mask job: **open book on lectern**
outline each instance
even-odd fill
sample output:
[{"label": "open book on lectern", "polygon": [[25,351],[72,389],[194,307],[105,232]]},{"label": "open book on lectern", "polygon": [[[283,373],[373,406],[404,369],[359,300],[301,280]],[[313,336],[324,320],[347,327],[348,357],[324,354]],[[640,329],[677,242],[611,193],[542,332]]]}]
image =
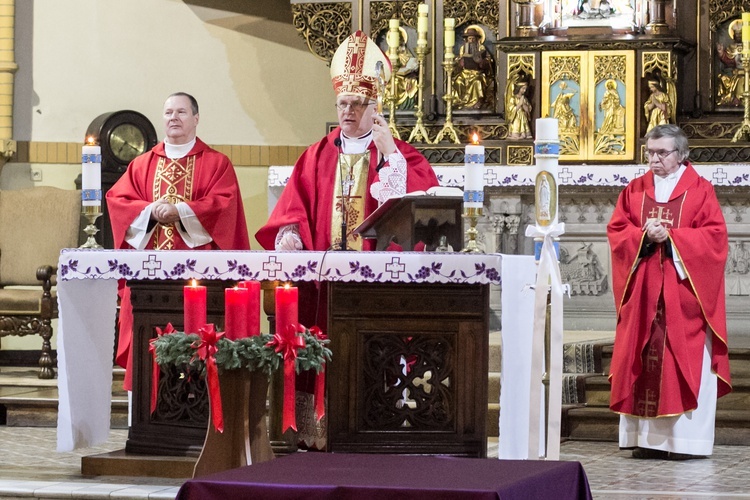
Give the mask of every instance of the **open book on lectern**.
[{"label": "open book on lectern", "polygon": [[394,196],[389,198],[374,211],[358,226],[353,231],[354,234],[360,234],[366,238],[375,236],[374,230],[376,223],[393,209],[397,205],[403,201],[419,199],[427,200],[440,198],[445,199],[463,200],[463,190],[456,187],[435,186],[425,191],[416,191],[408,193],[402,196]]}]

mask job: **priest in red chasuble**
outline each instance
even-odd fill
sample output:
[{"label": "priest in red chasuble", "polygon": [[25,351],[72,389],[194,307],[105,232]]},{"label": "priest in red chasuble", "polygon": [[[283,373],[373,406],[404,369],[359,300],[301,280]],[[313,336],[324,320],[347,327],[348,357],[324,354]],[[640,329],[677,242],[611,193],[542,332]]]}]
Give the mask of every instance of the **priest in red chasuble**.
[{"label": "priest in red chasuble", "polygon": [[[134,159],[125,173],[108,192],[106,196],[116,248],[127,249],[178,250],[196,249],[219,250],[246,250],[250,247],[242,200],[233,165],[225,155],[209,147],[195,135],[200,113],[194,96],[181,92],[170,95],[164,105],[163,115],[166,138],[150,151]],[[117,362],[126,366],[129,359],[132,330],[132,313],[127,289],[123,289]],[[129,376],[125,388],[129,388]]]},{"label": "priest in red chasuble", "polygon": [[[336,51],[331,62],[332,83],[337,96],[336,105],[339,126],[305,151],[297,161],[289,180],[266,225],[256,233],[256,239],[265,249],[288,250],[323,250],[345,248],[351,250],[374,250],[368,241],[364,241],[352,231],[383,202],[390,197],[427,189],[439,184],[430,163],[411,145],[393,137],[387,122],[377,109],[378,61],[384,69],[383,81],[388,82],[390,75],[390,62],[377,45],[364,33],[357,31],[346,39]],[[303,399],[311,393],[311,381],[300,375],[297,385],[298,392],[297,423],[299,440],[307,447],[322,449],[326,444],[325,427],[314,419],[311,401]],[[324,286],[301,282],[296,285],[300,288],[300,322],[307,326],[318,325],[326,329],[326,295]]]},{"label": "priest in red chasuble", "polygon": [[617,315],[616,335],[610,373],[611,391],[610,409],[620,414],[620,448],[633,449],[633,457],[682,459],[712,455],[716,399],[731,391],[726,328],[724,270],[729,245],[726,224],[712,184],[698,174],[687,160],[689,152],[687,137],[677,125],[661,125],[647,133],[647,154],[650,171],[630,182],[620,195],[607,231],[612,255],[613,288]]}]

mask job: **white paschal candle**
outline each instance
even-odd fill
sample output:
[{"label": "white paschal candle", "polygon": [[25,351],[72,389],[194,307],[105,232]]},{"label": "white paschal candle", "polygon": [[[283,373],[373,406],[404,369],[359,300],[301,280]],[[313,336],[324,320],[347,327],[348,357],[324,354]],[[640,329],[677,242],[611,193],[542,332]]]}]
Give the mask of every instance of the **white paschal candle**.
[{"label": "white paschal candle", "polygon": [[466,145],[465,150],[464,195],[464,208],[482,208],[484,199],[484,146],[475,143]]},{"label": "white paschal candle", "polygon": [[82,147],[82,206],[101,206],[101,147],[90,142]]},{"label": "white paschal candle", "polygon": [[557,118],[538,118],[536,122],[535,161],[536,172],[535,181],[535,212],[537,226],[547,226],[556,224],[558,219],[558,177],[559,145],[558,122]]}]

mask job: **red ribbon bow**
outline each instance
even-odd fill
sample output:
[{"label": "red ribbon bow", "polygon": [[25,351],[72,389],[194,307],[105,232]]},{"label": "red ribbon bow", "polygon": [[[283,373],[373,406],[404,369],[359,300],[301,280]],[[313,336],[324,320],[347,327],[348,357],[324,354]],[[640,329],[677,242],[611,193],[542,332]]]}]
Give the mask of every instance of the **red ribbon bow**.
[{"label": "red ribbon bow", "polygon": [[295,409],[295,363],[298,349],[305,347],[304,338],[297,334],[305,331],[304,326],[291,324],[287,326],[287,331],[282,334],[276,333],[267,345],[274,348],[275,352],[281,353],[284,360],[284,387],[282,429],[283,432],[290,428],[297,432]]},{"label": "red ribbon bow", "polygon": [[[316,374],[314,394],[315,406],[315,415],[318,422],[325,416],[325,364],[323,364],[320,371]],[[327,335],[317,326],[310,327],[310,332],[314,337],[320,341],[324,341],[328,339]]]},{"label": "red ribbon bow", "polygon": [[164,329],[157,327],[155,329],[157,333],[157,337],[150,339],[149,344],[149,352],[151,353],[153,361],[151,388],[150,411],[151,415],[155,412],[158,395],[158,388],[161,370],[157,362],[156,347],[156,342],[159,336],[175,333],[176,331],[170,322],[168,323]]},{"label": "red ribbon bow", "polygon": [[224,337],[224,332],[216,332],[213,324],[207,324],[199,329],[198,334],[201,338],[192,345],[199,358],[205,361],[206,367],[206,380],[208,385],[211,413],[214,427],[216,431],[223,433],[224,428],[223,415],[217,365],[216,364],[215,355],[218,350],[216,346],[217,342]]}]

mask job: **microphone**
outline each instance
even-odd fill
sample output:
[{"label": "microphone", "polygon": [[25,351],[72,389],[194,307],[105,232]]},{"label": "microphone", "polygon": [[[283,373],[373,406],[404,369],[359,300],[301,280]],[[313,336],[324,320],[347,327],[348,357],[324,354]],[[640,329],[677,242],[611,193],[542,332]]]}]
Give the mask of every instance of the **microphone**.
[{"label": "microphone", "polygon": [[342,150],[341,149],[342,141],[340,137],[338,137],[334,140],[334,144],[338,149],[338,164],[341,192],[341,213],[342,217],[341,228],[341,239],[340,250],[345,251],[347,243],[346,241],[347,229],[347,213],[345,205],[344,178],[344,174],[341,161]]},{"label": "microphone", "polygon": [[381,158],[377,166],[376,167],[376,173],[380,171],[384,166],[385,162],[385,155],[381,155]]}]

